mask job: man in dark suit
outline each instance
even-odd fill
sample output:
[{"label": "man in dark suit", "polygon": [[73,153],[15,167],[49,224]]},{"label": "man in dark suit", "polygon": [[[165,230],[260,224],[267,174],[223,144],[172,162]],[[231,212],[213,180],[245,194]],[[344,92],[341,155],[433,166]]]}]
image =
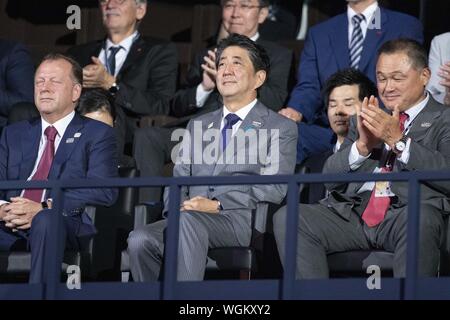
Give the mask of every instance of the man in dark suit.
[{"label": "man in dark suit", "polygon": [[[427,65],[427,52],[419,43],[408,39],[387,41],[380,49],[376,70],[379,96],[389,112],[380,109],[377,98],[365,98],[352,121],[349,134],[340,150],[328,159],[324,168],[324,173],[381,173],[391,171],[449,170],[450,164],[450,108],[437,103],[425,89],[430,77],[430,71]],[[367,182],[363,183],[334,183],[326,185],[331,195],[316,205],[300,205],[299,214],[297,264],[297,276],[301,278],[319,278],[328,276],[327,254],[355,249],[383,249],[394,253],[393,271],[395,277],[404,277],[406,269],[406,236],[408,200],[408,184],[404,182]],[[443,239],[443,214],[448,214],[450,206],[448,197],[450,186],[448,182],[428,181],[421,185],[420,224],[420,235],[412,234],[407,236],[419,236],[418,273],[424,276],[437,276],[441,243]],[[280,254],[284,257],[286,209],[282,208],[274,217],[274,230]]]},{"label": "man in dark suit", "polygon": [[[223,99],[223,105],[221,109],[205,114],[191,121],[184,133],[179,156],[175,161],[174,176],[227,176],[289,174],[293,173],[295,164],[295,149],[297,134],[295,123],[268,109],[257,98],[257,90],[264,82],[269,71],[269,59],[264,50],[253,41],[243,35],[233,34],[220,42],[217,51],[217,87]],[[225,185],[223,186],[192,186],[181,188],[180,231],[178,258],[178,280],[203,280],[205,270],[208,248],[232,246],[248,246],[250,242],[252,210],[267,210],[267,202],[280,203],[286,195],[287,185]],[[164,232],[167,222],[165,219],[132,231],[128,239],[128,250],[132,275],[135,281],[157,280],[159,274],[164,250]],[[199,140],[195,138],[202,134],[215,137],[210,141]],[[165,192],[165,204],[167,209],[169,200]],[[257,159],[251,160],[251,155],[259,155]],[[241,140],[246,135],[255,137]]]},{"label": "man in dark suit", "polygon": [[[307,158],[302,165],[307,167],[309,173],[321,173],[325,163],[329,156],[338,151],[344,142],[349,130],[350,118],[356,113],[356,109],[360,107],[364,98],[372,95],[377,96],[377,90],[375,84],[359,70],[349,68],[337,72],[330,77],[325,84],[323,91],[323,98],[324,102],[327,107],[328,119],[332,130],[336,136],[336,141],[333,148],[320,154],[317,154]],[[324,184],[310,184],[308,198],[306,203],[316,203],[320,200],[325,197],[326,191]]]},{"label": "man in dark suit", "polygon": [[33,102],[33,78],[34,68],[28,50],[21,44],[14,42],[0,39],[0,131],[5,126],[12,107],[15,104],[21,102]]},{"label": "man in dark suit", "polygon": [[[35,102],[41,117],[17,123],[6,127],[0,140],[0,181],[11,180],[25,180],[96,179],[117,177],[117,162],[116,141],[113,130],[103,123],[82,117],[74,111],[81,92],[82,68],[73,60],[58,53],[46,56],[36,71],[35,80]],[[46,238],[53,235],[49,229],[52,215],[62,213],[51,210],[53,204],[51,191],[39,189],[5,190],[0,193],[0,251],[31,250],[31,264],[30,283],[42,282],[44,278],[44,263],[46,247]],[[63,211],[63,242],[60,247],[62,255],[64,247],[75,250],[80,249],[79,237],[91,237],[96,231],[83,209],[87,204],[112,205],[117,197],[117,189],[84,189],[66,190],[64,194]]]},{"label": "man in dark suit", "polygon": [[[119,144],[123,146],[124,142],[131,142],[133,133],[140,118],[147,115],[169,114],[169,102],[176,89],[177,70],[178,64],[175,44],[141,36],[137,29],[140,21],[144,18],[147,8],[147,0],[127,0],[121,1],[103,0],[99,2],[103,17],[103,23],[107,32],[107,39],[71,48],[68,53],[74,57],[83,68],[83,86],[87,88],[100,87],[108,90],[115,95],[115,103],[118,117],[117,126],[119,133]],[[124,149],[119,145],[119,151]]]},{"label": "man in dark suit", "polygon": [[349,67],[357,68],[365,74],[373,81],[375,81],[376,52],[385,41],[402,37],[414,39],[422,43],[423,39],[422,25],[416,18],[379,7],[376,0],[348,0],[348,6],[347,13],[341,14],[311,28],[308,34],[302,54],[298,71],[297,84],[291,93],[287,106],[279,112],[295,121],[299,124],[299,139],[297,160],[300,164],[306,157],[330,149],[333,143],[333,134],[329,126],[323,106],[320,93],[326,80],[336,71]]},{"label": "man in dark suit", "polygon": [[[176,143],[170,139],[172,132],[178,127],[185,126],[190,119],[221,108],[221,99],[215,83],[216,72],[214,50],[216,42],[206,50],[197,54],[188,72],[186,87],[177,91],[171,105],[171,114],[179,119],[169,128],[144,128],[136,132],[134,156],[142,176],[162,176],[164,164],[170,162],[170,154],[173,147]],[[254,0],[243,2],[232,0],[222,0],[222,31],[217,41],[233,33],[241,34],[250,38],[265,49],[270,59],[271,71],[266,81],[258,91],[258,97],[260,101],[272,110],[277,111],[284,105],[288,92],[288,83],[293,55],[291,51],[272,42],[261,39],[258,32],[259,25],[264,22],[268,14],[268,0]],[[141,192],[141,200],[159,201],[162,188],[144,188]]]}]

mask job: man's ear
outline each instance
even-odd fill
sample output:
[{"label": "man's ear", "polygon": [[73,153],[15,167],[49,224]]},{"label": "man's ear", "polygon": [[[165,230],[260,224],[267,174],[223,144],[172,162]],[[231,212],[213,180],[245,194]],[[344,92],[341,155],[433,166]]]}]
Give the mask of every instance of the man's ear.
[{"label": "man's ear", "polygon": [[420,76],[422,82],[424,86],[428,86],[427,85],[430,79],[431,75],[431,69],[430,71],[429,67],[427,67],[423,69]]},{"label": "man's ear", "polygon": [[75,102],[79,100],[81,94],[82,88],[83,87],[79,84],[75,84],[72,90],[72,101]]},{"label": "man's ear", "polygon": [[258,70],[260,71],[257,71],[255,75],[256,75],[256,80],[254,89],[256,90],[257,89],[262,86],[266,79],[267,74],[266,71],[262,70]]},{"label": "man's ear", "polygon": [[139,21],[143,19],[146,13],[147,9],[147,4],[139,3],[138,5],[137,3],[136,14],[136,19]]},{"label": "man's ear", "polygon": [[258,23],[261,24],[265,21],[269,14],[269,12],[268,7],[264,7],[260,9],[258,19]]}]

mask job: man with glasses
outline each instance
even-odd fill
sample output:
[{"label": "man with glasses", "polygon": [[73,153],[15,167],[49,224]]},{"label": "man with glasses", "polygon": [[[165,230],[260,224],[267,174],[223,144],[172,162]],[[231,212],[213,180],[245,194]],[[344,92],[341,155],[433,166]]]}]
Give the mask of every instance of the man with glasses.
[{"label": "man with glasses", "polygon": [[77,60],[83,68],[83,88],[104,88],[114,94],[117,113],[117,127],[120,134],[119,144],[123,147],[124,141],[131,141],[132,135],[140,118],[146,115],[168,114],[169,110],[169,100],[175,92],[178,65],[176,48],[174,44],[141,36],[137,30],[140,22],[145,17],[147,10],[147,0],[100,0],[99,5],[107,35],[106,39],[74,47],[69,50],[69,54]]},{"label": "man with glasses", "polygon": [[[188,71],[186,87],[177,91],[171,105],[171,114],[179,118],[170,128],[144,128],[136,131],[135,140],[135,146],[133,154],[142,176],[158,176],[162,175],[165,163],[171,162],[171,151],[177,141],[171,141],[171,135],[176,126],[185,126],[190,118],[216,110],[221,107],[221,99],[216,87],[215,47],[217,42],[209,45],[209,49],[197,54]],[[258,31],[260,26],[268,16],[268,0],[222,0],[222,16],[221,33],[216,41],[218,41],[232,33],[243,34],[263,47],[269,55],[271,70],[265,82],[258,91],[258,98],[270,109],[277,111],[283,106],[288,93],[288,83],[293,55],[291,51],[272,42],[266,41],[261,38]],[[161,188],[144,188],[141,192],[141,200],[160,201]]]}]

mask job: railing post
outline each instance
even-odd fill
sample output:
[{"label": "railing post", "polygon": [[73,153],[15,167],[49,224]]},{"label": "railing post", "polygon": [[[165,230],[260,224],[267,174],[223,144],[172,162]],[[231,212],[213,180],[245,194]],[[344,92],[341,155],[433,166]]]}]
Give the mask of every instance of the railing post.
[{"label": "railing post", "polygon": [[282,282],[282,287],[281,298],[285,300],[292,299],[293,296],[296,278],[296,267],[297,245],[298,215],[299,190],[299,186],[293,175],[289,180],[288,185],[287,209],[286,226],[285,253],[284,270]]},{"label": "railing post", "polygon": [[407,246],[406,269],[405,287],[404,298],[407,300],[415,299],[416,295],[417,278],[418,270],[419,243],[420,231],[419,225],[420,221],[420,184],[417,178],[411,176],[408,181],[409,185],[408,200],[407,236]]},{"label": "railing post", "polygon": [[62,216],[63,208],[63,192],[60,183],[57,181],[53,181],[51,186],[53,202],[52,211],[55,214],[50,218],[49,235],[45,238],[46,244],[44,267],[44,299],[51,300],[57,299],[57,294],[58,286],[60,282],[62,261],[63,261],[64,247],[63,234],[62,230],[63,226]]},{"label": "railing post", "polygon": [[175,287],[177,279],[177,262],[179,230],[180,197],[180,188],[182,187],[172,180],[169,192],[169,204],[168,223],[166,231],[165,256],[163,286],[162,297],[164,300],[173,299],[175,296]]}]

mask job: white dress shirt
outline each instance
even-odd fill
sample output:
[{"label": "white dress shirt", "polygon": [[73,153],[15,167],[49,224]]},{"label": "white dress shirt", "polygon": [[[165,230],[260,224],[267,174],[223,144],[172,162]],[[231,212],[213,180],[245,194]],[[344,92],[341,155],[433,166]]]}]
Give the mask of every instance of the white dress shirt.
[{"label": "white dress shirt", "polygon": [[[201,83],[197,86],[196,93],[196,104],[197,108],[202,108],[210,94],[212,93],[214,89],[212,90],[208,90],[208,91],[204,89]],[[257,32],[254,36],[250,38],[252,41],[256,41],[259,37],[259,33]]]},{"label": "white dress shirt", "polygon": [[[248,114],[256,104],[258,99],[254,99],[251,103],[242,108],[235,112],[233,113],[235,114],[240,117],[241,120],[240,120],[233,125],[232,130],[232,136],[236,133],[239,128],[241,124]],[[225,125],[225,117],[230,113],[232,113],[228,110],[226,106],[223,106],[223,114],[221,123],[220,127],[220,131],[223,131],[222,130]]]},{"label": "white dress shirt", "polygon": [[[58,132],[55,138],[55,153],[56,153],[62,138],[69,124],[72,120],[76,112],[72,111],[68,115],[54,123],[53,126]],[[30,175],[27,179],[27,181],[31,180],[37,169],[40,160],[45,149],[45,144],[46,146],[47,139],[44,132],[47,127],[52,125],[47,122],[41,117],[41,122],[42,126],[41,135],[39,144],[38,155],[36,160],[32,171]],[[10,203],[8,201],[0,200],[0,206],[6,203]],[[45,192],[43,192],[41,201],[45,200]],[[24,193],[23,189],[20,196],[22,197]]]},{"label": "white dress shirt", "polygon": [[[378,2],[375,2],[368,7],[362,12],[360,12],[364,15],[365,19],[361,21],[360,26],[362,30],[364,40],[367,33],[367,31],[368,27],[372,20],[374,15],[379,7]],[[347,13],[349,24],[348,37],[349,41],[348,43],[350,44],[352,39],[352,35],[354,27],[352,22],[352,18],[358,13],[348,6],[347,9]]]},{"label": "white dress shirt", "polygon": [[[404,134],[408,133],[414,120],[427,104],[429,100],[429,96],[430,95],[426,94],[426,98],[422,101],[416,105],[405,111],[405,112],[409,117],[406,121],[404,127]],[[349,155],[349,164],[352,171],[356,170],[362,165],[364,161],[370,157],[370,153],[367,157],[360,155],[358,150],[356,146],[356,142],[354,142],[351,148],[351,151]],[[408,137],[405,149],[396,160],[404,164],[408,163],[410,155],[410,149],[411,139]],[[373,189],[375,182],[366,182],[358,191],[359,194],[365,191],[370,191]],[[373,173],[377,173],[381,171],[381,168],[376,167]],[[386,143],[384,152],[388,152],[390,148]]]},{"label": "white dress shirt", "polygon": [[[107,59],[111,53],[109,50],[112,47],[116,47],[120,46],[122,47],[117,53],[115,57],[116,63],[115,72],[114,76],[117,76],[124,63],[132,45],[139,35],[136,30],[134,33],[123,40],[119,44],[115,44],[109,39],[106,40],[106,44],[99,54],[99,58],[103,65],[108,69],[107,62],[106,64]],[[106,52],[104,51],[106,46]]]}]

